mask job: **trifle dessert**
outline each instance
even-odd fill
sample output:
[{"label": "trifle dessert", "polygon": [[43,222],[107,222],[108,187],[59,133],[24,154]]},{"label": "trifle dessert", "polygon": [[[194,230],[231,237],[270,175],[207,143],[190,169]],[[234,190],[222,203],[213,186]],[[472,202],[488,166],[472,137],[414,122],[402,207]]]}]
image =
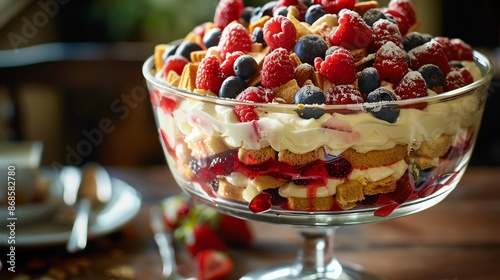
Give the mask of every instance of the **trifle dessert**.
[{"label": "trifle dessert", "polygon": [[425,198],[458,181],[465,170],[479,127],[492,71],[487,60],[460,39],[433,36],[419,32],[420,23],[410,0],[391,0],[387,7],[380,7],[377,1],[288,0],[272,1],[260,7],[244,7],[242,0],[221,0],[216,7],[214,20],[195,27],[185,38],[174,43],[158,45],[144,68],[161,140],[171,170],[180,184],[205,193],[208,197],[245,204],[255,213],[265,212],[273,208],[308,212],[349,211],[353,209],[375,207],[375,215],[386,216],[403,203]]}]

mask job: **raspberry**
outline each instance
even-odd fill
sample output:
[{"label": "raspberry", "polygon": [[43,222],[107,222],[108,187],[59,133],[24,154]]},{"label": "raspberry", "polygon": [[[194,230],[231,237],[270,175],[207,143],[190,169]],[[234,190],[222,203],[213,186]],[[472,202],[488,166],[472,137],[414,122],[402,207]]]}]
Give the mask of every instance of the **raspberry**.
[{"label": "raspberry", "polygon": [[377,52],[380,47],[386,43],[390,41],[397,45],[398,47],[403,48],[403,38],[401,34],[397,25],[390,21],[385,19],[376,21],[373,25],[373,35],[374,41],[370,48],[370,52]]},{"label": "raspberry", "polygon": [[[427,87],[425,81],[420,72],[416,71],[410,71],[404,76],[395,89],[395,93],[401,100],[412,99],[423,97],[427,96]],[[421,104],[411,105],[411,108],[419,109],[423,110],[427,105],[424,103],[419,103]]]},{"label": "raspberry", "polygon": [[474,80],[472,75],[469,70],[468,70],[465,68],[460,68],[459,71],[462,75],[466,84],[467,85],[473,82]]},{"label": "raspberry", "polygon": [[460,88],[466,85],[467,85],[465,80],[462,74],[458,69],[453,69],[446,75],[445,80],[445,91],[449,91]]},{"label": "raspberry", "polygon": [[397,11],[406,18],[406,20],[409,26],[410,26],[416,23],[416,13],[410,0],[391,0],[389,4],[388,5],[388,9]]},{"label": "raspberry", "polygon": [[343,9],[353,10],[356,2],[356,0],[314,0],[315,5],[316,4],[321,4],[326,12],[332,14],[337,14]]},{"label": "raspberry", "polygon": [[245,54],[241,51],[236,51],[227,55],[226,54],[226,58],[221,64],[221,69],[225,76],[228,77],[235,76],[234,70],[233,68],[235,60],[239,57]]},{"label": "raspberry", "polygon": [[407,20],[399,11],[389,9],[385,11],[385,13],[390,15],[396,22],[399,30],[402,36],[406,35],[410,27]]},{"label": "raspberry", "polygon": [[450,39],[446,37],[436,37],[435,40],[442,46],[447,58],[449,61],[456,60],[473,60],[473,52],[471,46],[467,44],[461,39]]},{"label": "raspberry", "polygon": [[381,81],[384,80],[388,81],[396,85],[404,76],[409,71],[405,52],[393,42],[390,41],[386,43],[377,51],[375,61],[373,67],[377,69]]},{"label": "raspberry", "polygon": [[252,39],[244,26],[236,22],[232,22],[224,28],[218,45],[222,59],[225,59],[227,54],[237,51],[241,51],[247,53],[251,51]]},{"label": "raspberry", "polygon": [[463,40],[456,38],[455,39],[451,39],[450,42],[454,49],[456,53],[456,57],[449,58],[449,60],[467,60],[472,61],[473,59],[473,51],[471,46],[463,41]]},{"label": "raspberry", "polygon": [[272,51],[269,55],[265,57],[262,68],[261,72],[262,80],[262,86],[270,88],[274,88],[284,84],[289,81],[295,77],[293,63],[289,56],[289,54],[287,50],[283,48],[279,48]]},{"label": "raspberry", "polygon": [[304,21],[305,19],[305,15],[307,10],[307,6],[305,4],[298,0],[279,0],[276,4],[276,5],[273,9],[273,13],[279,9],[279,8],[284,7],[295,6],[299,12],[298,16],[296,18],[300,21]]},{"label": "raspberry", "polygon": [[327,105],[348,104],[358,104],[363,103],[363,98],[358,88],[351,84],[347,85],[338,85],[332,88],[326,92],[327,100]]},{"label": "raspberry", "polygon": [[355,63],[354,59],[348,50],[341,48],[339,48],[331,54],[326,56],[324,61],[319,57],[315,59],[315,67],[320,73],[323,76],[330,81],[336,84],[351,84],[355,81],[356,77],[356,70]]},{"label": "raspberry", "polygon": [[222,84],[225,79],[225,77],[220,68],[219,60],[216,56],[212,55],[210,56],[206,56],[200,63],[196,75],[196,88],[206,90],[210,90],[215,93],[218,94]]},{"label": "raspberry", "polygon": [[364,21],[358,13],[349,10],[343,13],[339,19],[339,25],[331,35],[329,40],[335,45],[343,47],[347,49],[356,49],[363,48],[367,47],[372,44],[373,40],[373,33],[371,29]]},{"label": "raspberry", "polygon": [[244,9],[244,5],[242,0],[221,0],[218,4],[216,8],[214,18],[214,22],[215,26],[221,29],[225,28],[228,24],[236,20],[238,20],[243,13]]},{"label": "raspberry", "polygon": [[170,55],[166,60],[163,69],[164,76],[166,77],[170,71],[173,71],[179,75],[181,75],[185,65],[189,63],[189,61],[184,57],[180,55]]},{"label": "raspberry", "polygon": [[[248,87],[237,96],[235,100],[241,101],[245,101],[257,103],[266,103],[271,102],[274,98],[270,90],[264,88],[258,87]],[[254,110],[255,106],[249,105],[234,105],[234,112],[237,116],[240,122],[248,122],[253,121],[258,119],[258,116]]]},{"label": "raspberry", "polygon": [[414,48],[408,52],[410,63],[411,69],[418,70],[422,66],[426,64],[433,64],[439,67],[445,76],[450,71],[450,67],[444,50],[441,44],[434,40],[430,41],[420,46]]},{"label": "raspberry", "polygon": [[295,45],[296,41],[296,37],[297,31],[293,23],[287,18],[280,15],[276,17],[273,17],[264,24],[263,30],[264,38],[268,46],[270,46],[272,49],[283,48],[289,51],[293,49]]}]

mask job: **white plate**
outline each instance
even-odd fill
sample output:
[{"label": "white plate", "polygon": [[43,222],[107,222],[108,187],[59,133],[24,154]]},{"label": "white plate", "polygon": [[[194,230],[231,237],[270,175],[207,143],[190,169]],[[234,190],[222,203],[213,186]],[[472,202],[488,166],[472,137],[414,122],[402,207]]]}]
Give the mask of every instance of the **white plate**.
[{"label": "white plate", "polygon": [[[115,231],[123,226],[135,217],[140,209],[141,203],[141,196],[135,189],[126,183],[118,179],[112,178],[112,196],[110,201],[105,205],[103,209],[96,213],[94,218],[89,221],[89,239],[105,235]],[[69,238],[72,224],[67,225],[59,224],[50,219],[45,222],[31,225],[26,225],[18,226],[13,233],[15,240],[15,246],[30,246],[53,245],[64,244]],[[11,234],[8,227],[2,226],[0,229],[0,246],[9,246],[14,244],[9,244],[9,238]],[[18,220],[23,219],[19,215]]]}]

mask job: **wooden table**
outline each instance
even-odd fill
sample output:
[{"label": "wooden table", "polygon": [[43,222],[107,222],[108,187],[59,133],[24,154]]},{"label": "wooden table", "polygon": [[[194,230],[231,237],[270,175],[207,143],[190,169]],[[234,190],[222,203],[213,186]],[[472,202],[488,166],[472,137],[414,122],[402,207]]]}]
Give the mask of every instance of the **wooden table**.
[{"label": "wooden table", "polygon": [[[467,171],[457,189],[445,200],[431,209],[406,217],[381,223],[343,227],[339,229],[336,237],[337,255],[340,261],[360,264],[365,270],[390,279],[500,279],[500,174],[499,167],[483,168],[474,167]],[[178,193],[178,189],[166,166],[143,168],[109,168],[111,176],[125,180],[142,194],[143,202],[141,210],[137,217],[118,232],[92,240],[85,251],[74,254],[67,253],[64,247],[17,248],[16,273],[6,271],[6,248],[0,248],[0,258],[4,263],[0,279],[53,279],[48,276],[58,279],[160,279],[161,261],[149,227],[149,207],[166,196]],[[246,272],[279,264],[293,261],[300,240],[294,231],[282,226],[251,222],[255,237],[255,243],[248,249],[234,249],[230,253],[235,262],[235,270],[228,279],[237,279]]]}]

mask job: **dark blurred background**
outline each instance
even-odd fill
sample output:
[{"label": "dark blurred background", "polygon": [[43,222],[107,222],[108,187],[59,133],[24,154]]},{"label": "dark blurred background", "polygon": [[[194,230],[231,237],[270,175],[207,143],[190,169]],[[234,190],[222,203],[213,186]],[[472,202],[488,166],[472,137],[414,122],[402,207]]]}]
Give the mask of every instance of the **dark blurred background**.
[{"label": "dark blurred background", "polygon": [[[142,62],[152,54],[155,45],[181,38],[197,25],[212,20],[217,0],[155,0],[133,1],[105,0],[0,0],[0,51],[4,56],[0,55],[0,140],[43,140],[44,148],[43,165],[66,164],[79,165],[89,161],[96,161],[108,165],[148,165],[165,163],[163,157],[141,71]],[[494,1],[478,0],[474,1],[456,0],[414,0],[413,4],[422,23],[421,31],[430,34],[461,38],[490,57],[495,62],[499,61],[500,21],[493,8]],[[500,165],[500,134],[497,122],[498,116],[500,78],[495,76],[472,164],[477,165]],[[267,1],[244,1],[246,5],[259,6]],[[13,110],[13,102],[20,105],[18,110]],[[386,6],[388,1],[379,1],[381,6]]]}]

